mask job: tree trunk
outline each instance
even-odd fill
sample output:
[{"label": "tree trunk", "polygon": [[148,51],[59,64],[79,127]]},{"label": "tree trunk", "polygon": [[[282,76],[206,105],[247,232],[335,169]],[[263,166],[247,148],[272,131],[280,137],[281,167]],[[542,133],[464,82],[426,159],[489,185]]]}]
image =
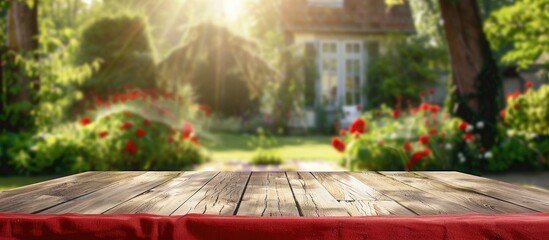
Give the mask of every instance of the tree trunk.
[{"label": "tree trunk", "polygon": [[[10,7],[7,18],[7,47],[10,52],[8,59],[8,65],[10,68],[11,76],[15,78],[14,81],[20,90],[7,96],[7,104],[24,104],[31,107],[35,102],[34,94],[37,90],[39,86],[39,81],[37,77],[30,76],[22,67],[21,64],[16,64],[14,54],[18,54],[22,56],[36,58],[36,51],[38,48],[38,18],[37,20],[38,11],[37,0],[33,1],[32,6],[27,5],[27,1],[11,0]],[[11,119],[13,123],[8,130],[18,131],[30,127],[26,124],[31,119],[29,115],[30,107],[25,107],[14,117],[17,119]]]},{"label": "tree trunk", "polygon": [[496,117],[499,111],[498,97],[500,93],[501,79],[498,72],[496,63],[492,55],[489,43],[483,31],[481,19],[479,13],[477,4],[475,0],[439,0],[441,13],[444,23],[444,27],[451,60],[453,76],[453,80],[458,90],[458,99],[457,115],[471,124],[476,124],[479,120],[484,122],[485,127],[481,129],[475,129],[475,132],[481,135],[481,140],[482,144],[486,149],[494,145],[496,129]]}]

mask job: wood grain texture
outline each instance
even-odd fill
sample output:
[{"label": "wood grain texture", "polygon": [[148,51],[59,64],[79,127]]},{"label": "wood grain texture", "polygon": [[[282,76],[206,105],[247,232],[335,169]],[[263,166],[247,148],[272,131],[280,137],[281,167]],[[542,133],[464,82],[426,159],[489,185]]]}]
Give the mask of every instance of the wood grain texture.
[{"label": "wood grain texture", "polygon": [[45,214],[74,213],[91,214],[100,214],[116,206],[165,182],[177,176],[181,172],[147,172],[140,175],[132,177],[125,177],[125,178],[97,191],[69,201],[46,210],[40,212],[38,213]]},{"label": "wood grain texture", "polygon": [[238,210],[237,215],[256,216],[299,216],[299,212],[288,181],[284,172],[253,172],[244,194]]},{"label": "wood grain texture", "polygon": [[16,188],[0,192],[0,199],[4,199],[23,193],[28,194],[33,191],[46,189],[47,188],[55,188],[56,185],[64,184],[68,182],[77,182],[82,181],[87,178],[92,177],[101,173],[102,172],[86,172],[64,177],[53,179],[46,181],[37,183]]},{"label": "wood grain texture", "polygon": [[218,172],[184,172],[184,173],[173,179],[138,196],[115,207],[106,212],[107,214],[128,213],[147,213],[161,215],[170,215],[194,194],[199,190],[218,174]]},{"label": "wood grain texture", "polygon": [[317,180],[310,172],[286,172],[289,181],[300,211],[303,216],[351,216],[326,189]]},{"label": "wood grain texture", "polygon": [[336,200],[341,201],[350,201],[361,200],[365,201],[386,200],[391,200],[385,196],[377,191],[366,185],[361,182],[346,172],[312,172],[313,176],[315,176],[320,183],[327,189]]},{"label": "wood grain texture", "polygon": [[509,202],[534,210],[541,212],[549,212],[549,191],[545,191],[540,189],[530,189],[507,183],[480,177],[457,172],[416,172],[419,174],[448,184],[455,187],[484,194],[500,200]]},{"label": "wood grain texture", "polygon": [[436,196],[440,199],[444,199],[458,204],[470,210],[469,212],[486,214],[507,213],[531,213],[535,211],[513,204],[496,199],[470,191],[463,190],[420,175],[408,172],[380,172],[381,174],[395,179],[408,185],[427,192]]},{"label": "wood grain texture", "polygon": [[351,173],[351,175],[360,180],[360,181],[392,199],[408,209],[419,215],[455,214],[470,213],[470,210],[458,204],[438,197],[429,193],[407,185],[403,183],[374,172],[366,172],[360,173]]},{"label": "wood grain texture", "polygon": [[214,214],[221,215],[233,215],[241,198],[247,182],[250,176],[251,172],[221,172],[197,192],[189,199],[182,204],[172,215],[182,215],[190,213]]},{"label": "wood grain texture", "polygon": [[417,215],[394,201],[363,201],[359,200],[350,202],[342,201],[340,203],[347,211],[351,216],[380,216],[385,215],[408,216],[412,216]]},{"label": "wood grain texture", "polygon": [[143,172],[88,172],[90,173],[80,174],[33,185],[14,190],[19,192],[15,195],[0,198],[0,212],[34,213],[62,203],[99,190],[109,186],[125,178],[139,175]]}]

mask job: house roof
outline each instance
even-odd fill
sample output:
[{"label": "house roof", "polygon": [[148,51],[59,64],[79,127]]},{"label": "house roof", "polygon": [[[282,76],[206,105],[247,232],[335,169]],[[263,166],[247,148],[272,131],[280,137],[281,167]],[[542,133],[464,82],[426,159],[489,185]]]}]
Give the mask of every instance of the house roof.
[{"label": "house roof", "polygon": [[311,4],[312,0],[282,0],[281,9],[284,29],[293,32],[299,31],[330,32],[382,33],[389,32],[414,33],[415,30],[410,8],[408,3],[394,6],[390,8],[385,4],[385,0],[344,0],[343,7],[338,7],[315,4]]}]

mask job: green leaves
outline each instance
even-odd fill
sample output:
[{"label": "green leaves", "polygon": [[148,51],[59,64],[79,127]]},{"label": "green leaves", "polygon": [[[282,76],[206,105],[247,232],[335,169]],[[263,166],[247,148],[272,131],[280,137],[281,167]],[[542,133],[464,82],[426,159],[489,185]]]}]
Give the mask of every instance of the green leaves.
[{"label": "green leaves", "polygon": [[485,24],[485,31],[487,36],[494,48],[500,51],[502,64],[515,64],[522,68],[526,68],[535,63],[549,65],[549,59],[542,56],[549,53],[549,17],[549,0],[519,0],[513,5],[501,8],[497,11],[493,12]]}]

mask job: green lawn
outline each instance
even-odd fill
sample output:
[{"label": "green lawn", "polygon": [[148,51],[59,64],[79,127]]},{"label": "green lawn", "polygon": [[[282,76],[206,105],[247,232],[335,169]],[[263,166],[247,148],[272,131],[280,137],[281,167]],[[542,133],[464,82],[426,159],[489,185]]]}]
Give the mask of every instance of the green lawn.
[{"label": "green lawn", "polygon": [[[276,137],[277,142],[272,148],[279,152],[284,160],[316,160],[339,161],[341,157],[340,153],[333,149],[331,145],[331,137],[319,136],[311,137]],[[209,141],[204,144],[211,154],[211,159],[216,160],[250,160],[255,149],[247,143],[252,139],[251,135],[221,134],[215,134],[213,141]]]},{"label": "green lawn", "polygon": [[59,177],[60,176],[11,176],[7,177],[0,177],[0,192],[3,191],[13,188],[14,188],[35,183],[48,180]]}]

